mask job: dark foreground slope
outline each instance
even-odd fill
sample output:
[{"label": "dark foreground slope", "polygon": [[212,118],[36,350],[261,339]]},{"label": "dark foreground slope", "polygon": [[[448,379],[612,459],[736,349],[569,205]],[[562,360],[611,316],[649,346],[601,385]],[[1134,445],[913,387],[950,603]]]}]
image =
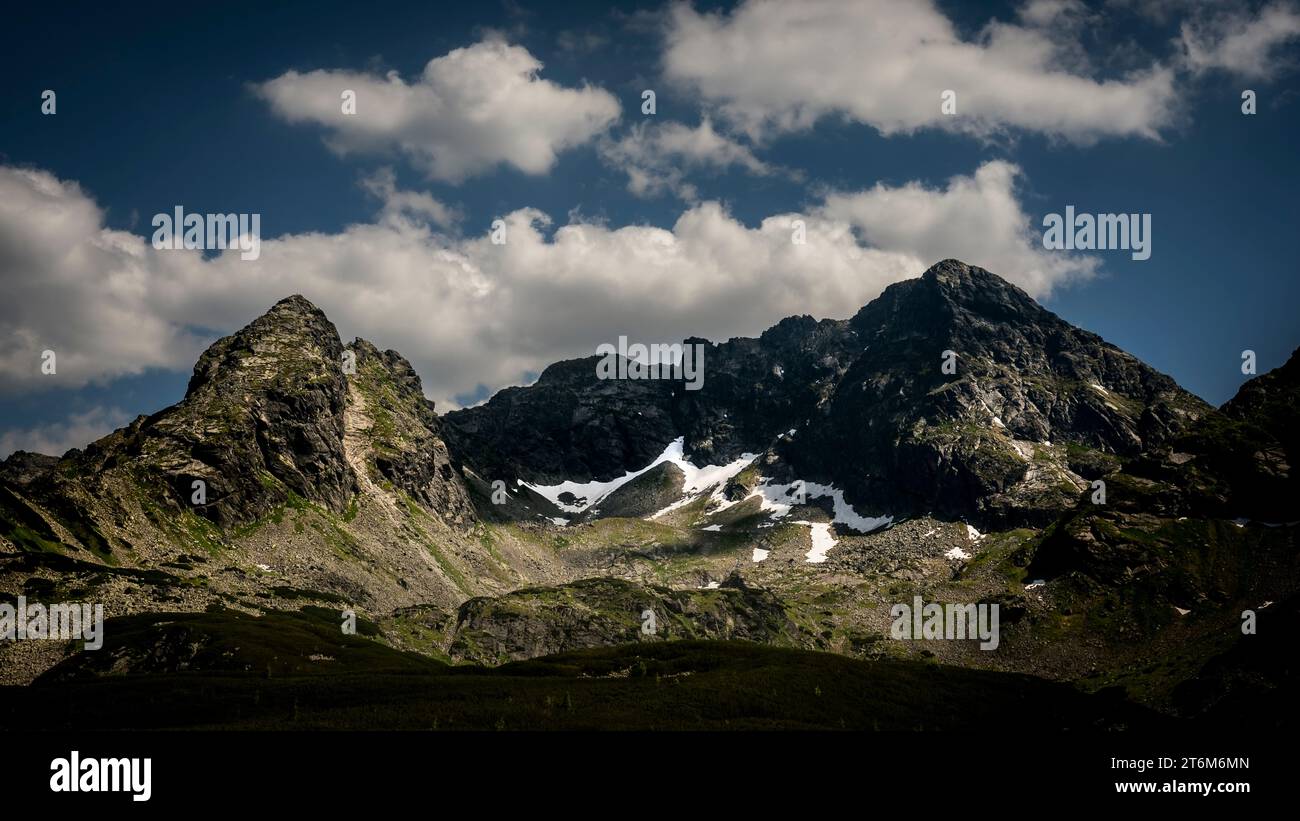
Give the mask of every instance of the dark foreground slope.
[{"label": "dark foreground slope", "polygon": [[1140,729],[1167,726],[1168,720],[1128,702],[1114,691],[1091,695],[1026,675],[991,673],[909,661],[859,661],[832,654],[775,648],[744,642],[646,642],[569,653],[496,667],[453,666],[388,648],[358,636],[340,636],[332,613],[272,614],[259,619],[227,611],[207,614],[159,614],[114,620],[102,655],[80,654],[27,688],[2,688],[0,726],[8,730],[215,728],[248,729],[659,729],[806,729],[919,730],[1030,729],[1034,731]]}]

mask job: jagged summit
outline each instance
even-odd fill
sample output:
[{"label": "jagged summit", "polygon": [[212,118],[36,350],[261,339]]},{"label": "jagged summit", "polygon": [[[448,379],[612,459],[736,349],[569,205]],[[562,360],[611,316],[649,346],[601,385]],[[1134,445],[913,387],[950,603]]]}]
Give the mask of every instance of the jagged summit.
[{"label": "jagged summit", "polygon": [[1005,281],[982,268],[974,267],[954,258],[948,258],[933,265],[922,274],[921,279],[946,284],[958,284],[976,279],[986,279],[991,278],[1001,282]]},{"label": "jagged summit", "polygon": [[199,358],[187,390],[187,399],[224,377],[234,381],[240,390],[269,388],[279,390],[289,390],[293,381],[309,383],[341,377],[342,345],[337,330],[320,309],[299,294],[281,300],[242,329],[213,343]]},{"label": "jagged summit", "polygon": [[1023,290],[992,272],[950,258],[932,266],[918,278],[901,281],[887,287],[878,298],[864,306],[850,321],[854,329],[870,334],[876,332],[882,324],[901,315],[909,322],[917,323],[916,331],[933,335],[958,326],[986,323],[1031,323],[1053,327],[1069,325],[1038,303]]},{"label": "jagged summit", "polygon": [[[925,282],[931,282],[949,289],[967,289],[979,287],[988,287],[1008,289],[1021,294],[1026,294],[1022,289],[1000,276],[982,267],[971,265],[955,258],[948,258],[932,265],[918,279]],[[903,280],[908,283],[913,280]]]},{"label": "jagged summit", "polygon": [[292,294],[276,302],[268,312],[273,312],[277,310],[290,310],[305,313],[317,313],[321,310],[313,303],[301,294]]}]

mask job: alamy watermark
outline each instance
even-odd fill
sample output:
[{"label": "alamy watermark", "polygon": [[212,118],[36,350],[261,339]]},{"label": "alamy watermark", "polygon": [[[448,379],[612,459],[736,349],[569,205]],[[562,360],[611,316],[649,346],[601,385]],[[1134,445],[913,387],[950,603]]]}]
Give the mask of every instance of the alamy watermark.
[{"label": "alamy watermark", "polygon": [[99,650],[103,644],[103,605],[84,603],[29,604],[24,596],[19,595],[16,605],[6,603],[0,604],[0,640],[84,640],[84,650]]},{"label": "alamy watermark", "polygon": [[999,644],[999,605],[982,603],[978,604],[925,604],[921,596],[915,596],[911,605],[901,602],[891,607],[890,614],[894,621],[891,627],[891,637],[901,640],[969,640],[980,639],[980,650],[995,650]]},{"label": "alamy watermark", "polygon": [[1073,205],[1066,207],[1064,216],[1054,213],[1047,214],[1043,220],[1044,233],[1042,242],[1045,250],[1130,250],[1132,259],[1142,261],[1149,259],[1151,254],[1151,214],[1098,214],[1076,213]]},{"label": "alamy watermark", "polygon": [[151,758],[81,758],[79,751],[73,750],[67,758],[60,757],[52,760],[50,766],[51,771],[50,788],[52,792],[123,792],[130,793],[134,802],[148,801],[151,796]]},{"label": "alamy watermark", "polygon": [[158,250],[210,250],[241,249],[241,260],[257,260],[260,255],[260,214],[211,214],[185,213],[182,206],[176,205],[173,214],[159,213],[154,216],[151,223],[155,230],[152,240],[153,247]]},{"label": "alamy watermark", "polygon": [[627,336],[619,336],[617,346],[610,343],[604,343],[598,346],[596,352],[601,358],[596,367],[597,379],[666,379],[685,380],[685,390],[699,390],[703,385],[705,344],[669,344],[653,343],[648,345],[640,343],[628,344]]}]

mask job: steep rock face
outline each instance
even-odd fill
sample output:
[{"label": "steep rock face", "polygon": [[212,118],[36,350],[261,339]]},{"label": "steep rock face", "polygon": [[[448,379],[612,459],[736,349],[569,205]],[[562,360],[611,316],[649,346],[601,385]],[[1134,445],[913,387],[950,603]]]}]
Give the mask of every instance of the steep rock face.
[{"label": "steep rock face", "polygon": [[369,445],[368,468],[414,499],[439,513],[446,522],[462,527],[473,521],[474,515],[465,486],[451,465],[447,449],[441,438],[441,422],[435,413],[434,404],[424,396],[420,379],[408,361],[394,350],[380,352],[371,342],[358,338],[348,347],[356,356],[356,374],[349,379],[356,409],[370,421],[366,432]]},{"label": "steep rock face", "polygon": [[1248,381],[1219,411],[1211,412],[1175,438],[1152,449],[1126,468],[1126,473],[1151,486],[1147,510],[1164,515],[1210,515],[1228,519],[1249,518],[1275,523],[1295,521],[1300,507],[1300,482],[1294,468],[1300,458],[1300,353],[1296,351],[1282,367]]},{"label": "steep rock face", "polygon": [[1223,415],[1237,423],[1239,442],[1219,442],[1212,446],[1205,441],[1195,448],[1203,453],[1216,453],[1216,467],[1231,477],[1237,487],[1230,504],[1243,514],[1274,521],[1294,520],[1300,507],[1300,480],[1295,467],[1300,464],[1300,350],[1296,350],[1282,367],[1248,381],[1222,409]]},{"label": "steep rock face", "polygon": [[785,318],[756,339],[738,338],[707,348],[705,355],[705,379],[701,390],[677,393],[673,411],[686,437],[687,453],[698,463],[727,463],[742,453],[760,451],[786,430],[801,427],[832,394],[855,355],[855,335],[845,321],[815,320],[807,315]]},{"label": "steep rock face", "polygon": [[603,380],[596,379],[597,357],[553,363],[531,387],[503,389],[482,406],[445,414],[445,437],[456,461],[469,465],[487,482],[520,478],[545,484],[575,477],[608,479],[625,474],[628,464],[641,466],[656,458],[677,435],[671,407],[671,389],[665,381]]},{"label": "steep rock face", "polygon": [[[73,449],[55,461],[16,453],[0,467],[0,480],[7,486],[4,518],[11,542],[16,534],[32,545],[64,544],[86,550],[100,560],[120,561],[145,543],[166,553],[179,534],[205,532],[192,516],[224,529],[258,521],[295,498],[335,512],[345,510],[356,489],[356,478],[344,457],[343,438],[347,385],[342,372],[342,347],[333,325],[308,301],[298,295],[283,300],[237,333],[217,341],[200,358],[181,402],[130,424],[81,449]],[[13,524],[25,520],[32,523],[19,532]]]},{"label": "steep rock face", "polygon": [[678,436],[685,436],[686,455],[699,464],[730,461],[742,453],[763,450],[778,433],[803,422],[820,401],[824,401],[851,360],[845,322],[801,317],[786,318],[757,339],[737,338],[720,344],[699,338],[686,339],[684,345],[704,345],[704,380],[700,390],[686,390],[681,380],[597,379],[597,356],[551,364],[532,387],[504,389],[481,406],[446,414],[446,437],[454,459],[471,466],[479,475],[508,480],[519,478],[544,484],[570,479],[607,481],[650,463]]},{"label": "steep rock face", "polygon": [[[344,510],[357,485],[343,452],[344,412],[348,387],[342,369],[343,349],[335,328],[320,310],[299,295],[285,299],[240,331],[213,344],[198,360],[183,401],[149,419],[127,447],[128,454],[157,468],[182,507],[191,504],[193,479],[207,482],[208,504],[196,506],[198,513],[222,525],[254,520],[285,501],[285,489],[337,512]],[[279,482],[264,482],[265,473]]]}]

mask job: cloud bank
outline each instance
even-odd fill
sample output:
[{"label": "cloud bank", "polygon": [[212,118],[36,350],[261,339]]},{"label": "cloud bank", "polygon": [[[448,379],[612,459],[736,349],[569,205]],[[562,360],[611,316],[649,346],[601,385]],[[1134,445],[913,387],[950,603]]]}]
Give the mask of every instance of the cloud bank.
[{"label": "cloud bank", "polygon": [[[199,251],[156,250],[142,236],[107,229],[99,206],[76,185],[39,170],[0,167],[0,266],[14,273],[0,316],[0,392],[13,393],[105,381],[153,367],[187,370],[215,331],[229,334],[287,295],[301,292],[327,312],[346,339],[360,335],[411,358],[431,396],[446,410],[452,396],[510,385],[560,358],[586,355],[622,334],[647,341],[677,341],[695,333],[716,339],[755,334],[787,314],[845,318],[893,282],[916,275],[942,257],[955,256],[989,268],[1041,297],[1060,283],[1092,273],[1096,257],[1046,252],[1015,194],[1019,169],[1006,162],[992,162],[934,189],[917,184],[834,193],[803,213],[773,214],[752,227],[735,219],[718,202],[708,201],[684,209],[670,228],[573,222],[555,228],[544,213],[527,207],[504,216],[507,243],[493,245],[488,233],[464,234],[443,230],[444,210],[425,194],[398,190],[384,174],[364,185],[382,200],[375,219],[332,234],[308,233],[263,239],[260,259],[244,262],[234,250],[205,260]],[[41,351],[57,351],[58,374],[40,373]],[[805,221],[806,245],[792,242],[796,219]]]}]

